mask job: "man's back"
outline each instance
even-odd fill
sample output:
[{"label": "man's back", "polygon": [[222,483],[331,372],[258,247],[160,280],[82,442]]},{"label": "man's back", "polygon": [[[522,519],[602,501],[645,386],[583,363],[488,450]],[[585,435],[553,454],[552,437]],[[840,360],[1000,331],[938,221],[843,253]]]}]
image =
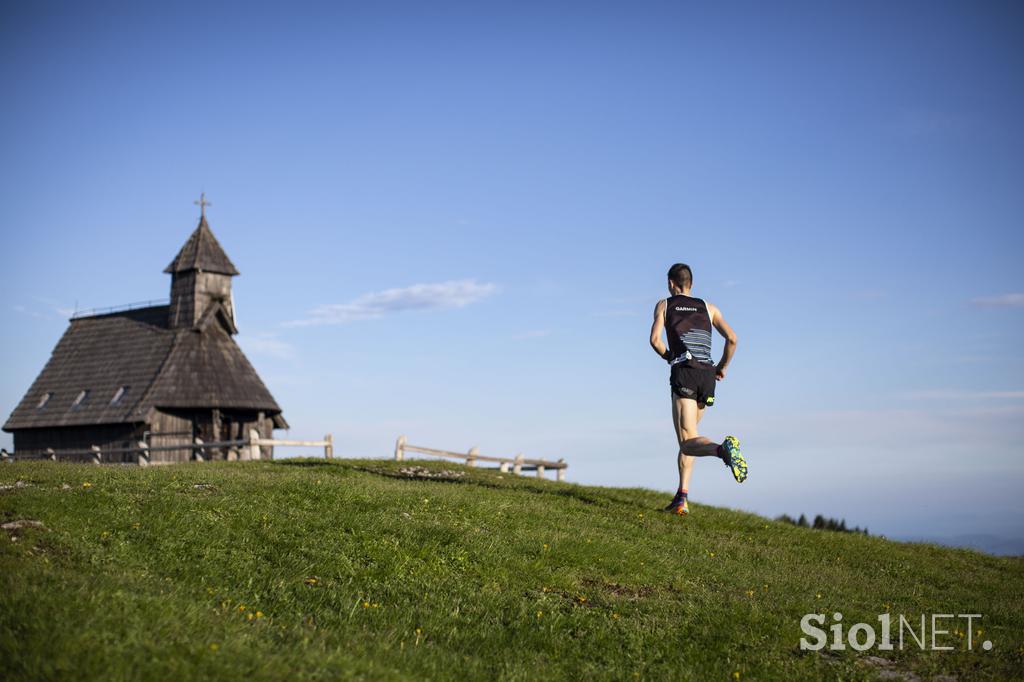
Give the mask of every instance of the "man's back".
[{"label": "man's back", "polygon": [[702,299],[682,294],[676,294],[666,299],[665,326],[669,348],[671,352],[670,364],[684,362],[690,366],[709,368],[715,366],[711,355],[712,347],[712,321],[708,306]]}]

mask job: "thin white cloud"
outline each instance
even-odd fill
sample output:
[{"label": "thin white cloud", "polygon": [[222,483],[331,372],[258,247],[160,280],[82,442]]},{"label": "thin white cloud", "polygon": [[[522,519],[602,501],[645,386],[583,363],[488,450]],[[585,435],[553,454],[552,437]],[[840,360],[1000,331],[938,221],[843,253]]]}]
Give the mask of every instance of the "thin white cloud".
[{"label": "thin white cloud", "polygon": [[289,343],[278,338],[272,333],[259,333],[251,336],[245,335],[239,337],[239,343],[246,351],[252,354],[265,356],[281,360],[289,360],[295,357],[295,348]]},{"label": "thin white cloud", "polygon": [[1007,293],[1000,295],[976,298],[971,301],[972,305],[980,307],[1024,307],[1024,293]]},{"label": "thin white cloud", "polygon": [[611,309],[598,311],[592,313],[592,317],[635,317],[640,315],[639,311],[632,309]]},{"label": "thin white cloud", "polygon": [[952,389],[934,389],[908,392],[901,395],[906,399],[917,400],[1012,400],[1024,399],[1024,390],[982,391],[976,391]]},{"label": "thin white cloud", "polygon": [[25,306],[21,305],[16,305],[12,308],[20,314],[39,319],[46,319],[48,316],[34,309],[30,309]]},{"label": "thin white cloud", "polygon": [[440,310],[464,307],[494,294],[498,288],[494,283],[482,283],[471,279],[437,283],[417,284],[403,288],[395,288],[365,294],[347,303],[321,305],[309,311],[307,318],[286,322],[284,326],[302,326],[332,324],[342,324],[355,321],[380,318],[392,314],[411,311]]},{"label": "thin white cloud", "polygon": [[514,336],[513,339],[518,340],[525,340],[546,337],[551,334],[550,330],[528,330]]},{"label": "thin white cloud", "polygon": [[60,319],[64,320],[68,320],[77,312],[75,308],[59,302],[53,299],[39,296],[32,296],[33,303],[26,305],[15,305],[13,310],[25,315],[40,319],[47,319],[55,316]]}]

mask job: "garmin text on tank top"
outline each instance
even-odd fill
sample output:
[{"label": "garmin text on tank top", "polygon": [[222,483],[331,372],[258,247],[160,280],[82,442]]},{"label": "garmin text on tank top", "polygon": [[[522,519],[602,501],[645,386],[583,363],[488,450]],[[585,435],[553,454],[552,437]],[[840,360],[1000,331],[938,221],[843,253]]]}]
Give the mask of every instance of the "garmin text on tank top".
[{"label": "garmin text on tank top", "polygon": [[711,358],[712,326],[706,303],[702,299],[681,295],[675,295],[666,299],[665,325],[671,357],[670,364],[674,365],[680,363],[695,367],[714,368],[714,363]]}]

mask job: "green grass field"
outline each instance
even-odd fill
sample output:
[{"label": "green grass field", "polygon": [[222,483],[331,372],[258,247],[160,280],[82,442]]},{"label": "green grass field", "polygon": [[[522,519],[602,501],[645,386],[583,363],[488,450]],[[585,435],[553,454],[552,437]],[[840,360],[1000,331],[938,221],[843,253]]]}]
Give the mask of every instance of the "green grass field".
[{"label": "green grass field", "polygon": [[[568,678],[696,680],[890,679],[1005,679],[1024,676],[1024,561],[926,545],[900,544],[873,537],[809,530],[695,502],[690,518],[659,513],[668,496],[644,490],[589,487],[523,478],[441,462],[283,460],[278,462],[212,463],[146,468],[23,462],[0,466],[0,523],[34,519],[45,526],[0,530],[0,679],[508,679]],[[876,623],[878,614],[984,614],[971,652],[960,633],[939,637],[955,651],[921,651],[911,639],[903,651],[800,651],[800,619],[806,613],[843,613],[843,624]],[[994,642],[991,652],[980,649],[981,639]],[[946,620],[950,630],[965,621]]]}]

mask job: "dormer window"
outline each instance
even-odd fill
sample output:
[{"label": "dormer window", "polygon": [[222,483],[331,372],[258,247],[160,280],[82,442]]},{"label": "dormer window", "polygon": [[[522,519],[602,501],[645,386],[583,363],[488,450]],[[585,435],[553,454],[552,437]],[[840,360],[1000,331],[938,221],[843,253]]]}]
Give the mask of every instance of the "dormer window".
[{"label": "dormer window", "polygon": [[129,388],[128,386],[122,386],[118,388],[110,402],[110,406],[116,405],[120,402]]},{"label": "dormer window", "polygon": [[46,406],[53,394],[52,392],[46,392],[40,399],[37,405],[37,409],[42,409]]},{"label": "dormer window", "polygon": [[80,392],[72,404],[71,409],[80,409],[83,405],[87,399],[90,392],[88,389],[85,389]]}]

